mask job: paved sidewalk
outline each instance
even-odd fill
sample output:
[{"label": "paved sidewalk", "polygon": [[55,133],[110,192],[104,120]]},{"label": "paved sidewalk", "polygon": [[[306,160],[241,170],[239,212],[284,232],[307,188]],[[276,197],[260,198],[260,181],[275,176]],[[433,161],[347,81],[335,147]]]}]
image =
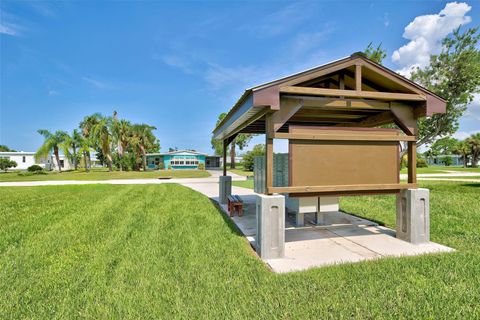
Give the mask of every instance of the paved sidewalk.
[{"label": "paved sidewalk", "polygon": [[[152,184],[175,183],[184,185],[188,184],[190,185],[200,183],[200,184],[211,183],[218,183],[219,176],[221,175],[221,171],[213,170],[209,170],[210,175],[212,176],[204,178],[160,179],[126,179],[104,180],[86,180],[84,181],[80,180],[36,181],[3,182],[0,182],[0,187],[38,186],[65,185],[75,185],[98,184],[127,185],[136,184]],[[241,181],[246,180],[246,177],[229,172],[228,175],[232,176],[232,181]]]}]

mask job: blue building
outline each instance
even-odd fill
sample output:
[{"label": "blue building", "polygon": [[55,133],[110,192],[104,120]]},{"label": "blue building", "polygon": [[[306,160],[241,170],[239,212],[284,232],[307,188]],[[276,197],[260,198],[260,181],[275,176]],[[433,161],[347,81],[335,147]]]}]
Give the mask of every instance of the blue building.
[{"label": "blue building", "polygon": [[179,150],[165,153],[151,153],[146,155],[147,159],[147,167],[152,170],[161,169],[172,169],[176,170],[181,169],[197,169],[201,167],[208,169],[220,168],[220,156],[210,156],[206,154],[189,150]]}]

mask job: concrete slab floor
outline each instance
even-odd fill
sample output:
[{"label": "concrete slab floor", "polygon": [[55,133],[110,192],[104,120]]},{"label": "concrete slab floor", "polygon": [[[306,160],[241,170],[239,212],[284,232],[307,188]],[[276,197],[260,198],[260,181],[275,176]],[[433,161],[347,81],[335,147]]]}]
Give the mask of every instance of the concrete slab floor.
[{"label": "concrete slab floor", "polygon": [[[274,272],[282,273],[305,270],[311,268],[337,264],[363,261],[388,257],[395,257],[454,251],[454,249],[431,242],[416,245],[395,238],[395,231],[385,227],[379,226],[374,222],[341,212],[328,212],[325,217],[326,225],[322,226],[316,226],[310,223],[304,227],[296,228],[293,224],[294,219],[287,217],[285,235],[285,258],[266,260],[266,262]],[[242,217],[235,216],[231,218],[254,247],[256,228],[255,195],[237,189],[245,194],[239,193],[243,200],[245,209]],[[226,215],[227,209],[223,204],[222,208]],[[311,218],[305,218],[306,222],[313,219],[313,214]],[[232,194],[239,194],[233,190]]]}]

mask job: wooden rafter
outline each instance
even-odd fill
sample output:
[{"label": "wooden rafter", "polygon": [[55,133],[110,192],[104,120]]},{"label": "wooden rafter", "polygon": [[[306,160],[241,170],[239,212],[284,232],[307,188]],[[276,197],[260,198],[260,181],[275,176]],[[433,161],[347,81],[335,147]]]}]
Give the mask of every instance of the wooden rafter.
[{"label": "wooden rafter", "polygon": [[395,93],[387,92],[363,91],[350,90],[330,89],[316,88],[304,87],[290,86],[280,87],[280,93],[289,94],[295,94],[317,96],[341,96],[355,98],[377,99],[382,100],[394,100],[417,101],[425,101],[426,97],[422,95],[418,94]]}]

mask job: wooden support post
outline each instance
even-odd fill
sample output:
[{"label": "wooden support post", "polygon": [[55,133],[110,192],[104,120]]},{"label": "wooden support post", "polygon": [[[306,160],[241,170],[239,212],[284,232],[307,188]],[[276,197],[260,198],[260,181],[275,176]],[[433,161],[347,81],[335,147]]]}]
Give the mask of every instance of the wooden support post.
[{"label": "wooden support post", "polygon": [[225,138],[225,140],[223,140],[223,176],[226,176],[227,174],[227,152],[228,142]]},{"label": "wooden support post", "polygon": [[416,183],[416,162],[417,158],[416,149],[416,141],[409,141],[408,144],[408,183]]},{"label": "wooden support post", "polygon": [[361,91],[362,81],[362,68],[361,64],[356,64],[355,67],[355,76],[356,84],[355,88],[357,92],[360,91]]},{"label": "wooden support post", "polygon": [[265,133],[266,137],[265,160],[265,174],[266,176],[265,178],[266,194],[272,194],[268,192],[269,188],[273,187],[273,135],[274,131],[273,126],[272,115],[267,113],[265,124],[266,128]]}]

